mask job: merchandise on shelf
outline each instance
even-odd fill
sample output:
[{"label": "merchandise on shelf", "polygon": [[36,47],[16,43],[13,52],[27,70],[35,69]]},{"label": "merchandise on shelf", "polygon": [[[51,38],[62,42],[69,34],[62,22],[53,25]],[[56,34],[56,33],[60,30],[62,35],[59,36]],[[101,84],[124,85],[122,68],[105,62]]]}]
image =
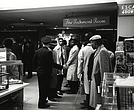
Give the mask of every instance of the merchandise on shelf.
[{"label": "merchandise on shelf", "polygon": [[9,84],[19,84],[23,83],[23,63],[19,60],[15,60],[11,61],[1,61],[0,64],[0,68],[1,72],[4,72],[9,73]]},{"label": "merchandise on shelf", "polygon": [[125,57],[126,55],[126,64],[130,64],[134,63],[134,52],[126,52],[125,55],[126,53]]},{"label": "merchandise on shelf", "polygon": [[122,41],[118,41],[120,42],[116,42],[116,51],[124,51],[124,42]]},{"label": "merchandise on shelf", "polygon": [[125,65],[116,64],[115,72],[118,73],[126,73],[127,71],[127,66]]},{"label": "merchandise on shelf", "polygon": [[9,88],[9,82],[8,73],[0,73],[0,91],[5,90]]},{"label": "merchandise on shelf", "polygon": [[134,38],[130,38],[128,39],[124,39],[124,50],[127,52],[134,52]]},{"label": "merchandise on shelf", "polygon": [[125,60],[124,51],[115,51],[115,54],[116,64],[124,65],[125,64]]},{"label": "merchandise on shelf", "polygon": [[134,71],[133,72],[134,65],[132,64],[126,64],[128,74],[129,72],[131,77],[132,76],[134,75],[133,73]]}]

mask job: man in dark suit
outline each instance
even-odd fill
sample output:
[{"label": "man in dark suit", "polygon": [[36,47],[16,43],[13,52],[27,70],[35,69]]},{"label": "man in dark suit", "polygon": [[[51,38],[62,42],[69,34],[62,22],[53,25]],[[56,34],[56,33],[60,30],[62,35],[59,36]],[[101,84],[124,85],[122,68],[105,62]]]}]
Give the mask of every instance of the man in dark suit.
[{"label": "man in dark suit", "polygon": [[43,45],[43,47],[36,51],[36,52],[33,59],[33,63],[34,67],[37,71],[38,82],[39,90],[39,95],[38,108],[46,108],[51,106],[47,104],[47,100],[46,100],[48,96],[49,89],[51,76],[52,71],[52,67],[59,69],[63,69],[63,67],[62,66],[55,63],[54,64],[52,52],[49,47],[49,43],[51,42],[51,38],[49,37],[43,37],[41,40],[41,41]]}]

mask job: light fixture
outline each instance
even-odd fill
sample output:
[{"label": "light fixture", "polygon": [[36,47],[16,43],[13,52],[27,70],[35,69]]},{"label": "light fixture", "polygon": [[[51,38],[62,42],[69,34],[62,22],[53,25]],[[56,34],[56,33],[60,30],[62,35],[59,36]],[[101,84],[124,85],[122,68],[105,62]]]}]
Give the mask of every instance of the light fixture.
[{"label": "light fixture", "polygon": [[22,18],[21,17],[21,21],[24,21],[26,19]]},{"label": "light fixture", "polygon": [[43,25],[45,23],[41,22],[40,25]]}]

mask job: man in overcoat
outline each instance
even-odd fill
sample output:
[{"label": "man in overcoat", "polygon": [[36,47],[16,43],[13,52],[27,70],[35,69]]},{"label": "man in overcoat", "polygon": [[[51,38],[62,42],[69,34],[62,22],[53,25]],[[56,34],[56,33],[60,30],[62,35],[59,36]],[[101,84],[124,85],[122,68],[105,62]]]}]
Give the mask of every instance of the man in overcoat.
[{"label": "man in overcoat", "polygon": [[102,39],[100,35],[95,35],[93,36],[89,39],[94,50],[95,48],[96,50],[94,56],[93,66],[91,80],[90,96],[90,99],[89,106],[88,110],[95,110],[95,109],[97,105],[98,104],[102,104],[101,90],[100,88],[103,78],[104,72],[110,72],[111,70],[111,66],[112,68],[111,63],[110,56],[107,49],[106,49],[102,43]]},{"label": "man in overcoat", "polygon": [[[91,45],[91,43],[89,43],[89,38],[93,35],[91,32],[87,33],[86,33],[84,37],[83,42],[84,47],[80,49],[78,56],[78,63],[77,74],[79,78],[79,76],[83,77],[82,81],[83,80],[84,87],[84,91],[86,95],[86,99],[84,104],[85,105],[80,108],[84,108],[83,109],[88,107],[89,101],[89,91],[90,85],[89,87],[88,75],[87,77],[88,73],[87,74],[88,70],[88,62],[91,55],[94,51]],[[82,75],[84,76],[81,76]]]},{"label": "man in overcoat", "polygon": [[[66,63],[67,59],[67,52],[65,44],[63,42],[63,38],[58,38],[58,43],[60,44],[53,49],[53,50],[56,54],[56,62],[57,64],[64,65]],[[61,90],[63,79],[65,72],[65,70],[57,70],[57,80],[58,78],[57,82],[58,80],[57,85],[57,93],[60,95],[62,95],[62,90]]]},{"label": "man in overcoat", "polygon": [[70,50],[68,59],[66,64],[65,64],[67,67],[68,68],[67,73],[67,80],[70,86],[70,92],[69,90],[68,94],[76,94],[78,89],[78,80],[77,73],[78,59],[78,55],[79,49],[77,45],[77,39],[75,38],[71,38],[70,40],[70,44],[71,50]]}]

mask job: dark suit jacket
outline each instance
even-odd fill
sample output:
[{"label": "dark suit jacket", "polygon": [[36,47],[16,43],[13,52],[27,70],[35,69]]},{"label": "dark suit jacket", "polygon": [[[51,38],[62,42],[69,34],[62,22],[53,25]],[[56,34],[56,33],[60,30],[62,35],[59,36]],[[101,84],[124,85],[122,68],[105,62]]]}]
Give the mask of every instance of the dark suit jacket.
[{"label": "dark suit jacket", "polygon": [[59,69],[60,69],[64,68],[62,66],[55,63],[54,62],[52,53],[48,48],[44,47],[43,47],[38,50],[36,52],[33,59],[33,65],[35,69],[36,69],[38,73],[43,74],[47,76],[50,76],[52,72],[52,67]]}]

